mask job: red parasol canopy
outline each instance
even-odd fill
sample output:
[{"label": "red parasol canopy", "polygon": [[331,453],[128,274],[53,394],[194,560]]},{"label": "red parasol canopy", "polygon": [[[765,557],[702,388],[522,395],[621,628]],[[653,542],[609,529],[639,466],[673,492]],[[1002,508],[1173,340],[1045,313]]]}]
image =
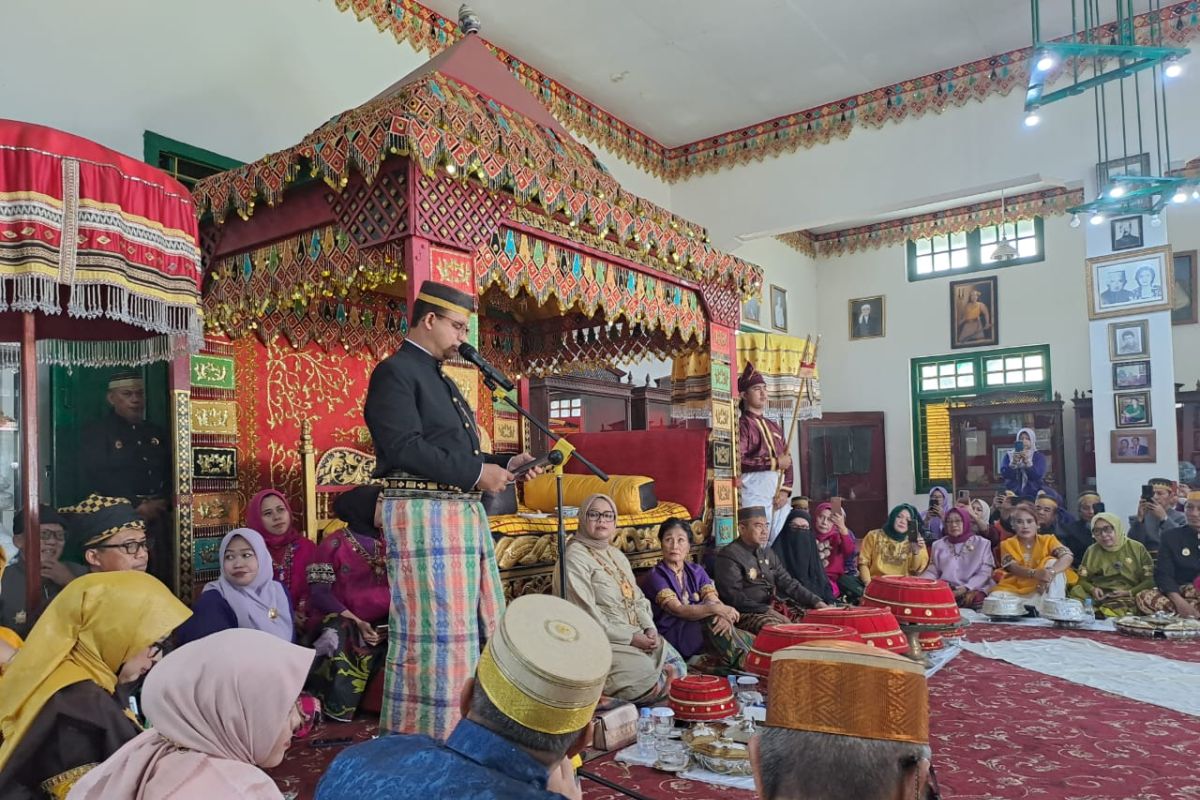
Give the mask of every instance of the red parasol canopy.
[{"label": "red parasol canopy", "polygon": [[[187,189],[160,170],[74,135],[42,126],[0,119],[0,311],[35,312],[38,360],[44,363],[101,365],[136,364],[171,358],[188,349],[197,349],[202,338],[199,307],[201,268],[196,215]],[[22,322],[20,314],[0,314],[0,340],[19,341]]]}]

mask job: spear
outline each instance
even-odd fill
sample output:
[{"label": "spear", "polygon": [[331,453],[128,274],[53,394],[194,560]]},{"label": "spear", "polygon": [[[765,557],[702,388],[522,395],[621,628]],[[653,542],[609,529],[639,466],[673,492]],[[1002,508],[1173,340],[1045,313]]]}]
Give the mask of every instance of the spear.
[{"label": "spear", "polygon": [[[797,425],[800,406],[804,388],[810,379],[801,377],[807,368],[815,367],[821,337],[819,333],[815,342],[811,342],[811,334],[806,336],[797,373],[797,377],[799,381],[794,409],[786,440],[785,453],[791,454],[793,439]],[[785,478],[786,470],[780,469],[775,496],[782,490]],[[810,343],[812,348],[812,357],[810,362],[805,361],[809,351]]]}]

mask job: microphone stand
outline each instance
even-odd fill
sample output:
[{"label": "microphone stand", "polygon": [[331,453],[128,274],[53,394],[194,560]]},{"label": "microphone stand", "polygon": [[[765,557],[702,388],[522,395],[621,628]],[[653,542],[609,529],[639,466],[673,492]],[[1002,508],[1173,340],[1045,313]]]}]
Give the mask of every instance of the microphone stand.
[{"label": "microphone stand", "polygon": [[551,431],[549,427],[516,402],[487,373],[481,373],[485,384],[492,392],[494,397],[505,403],[555,443],[554,449],[562,453],[563,457],[561,461],[551,466],[556,479],[557,505],[557,566],[559,581],[559,596],[565,599],[566,593],[565,540],[566,536],[563,512],[563,467],[573,457],[579,460],[591,473],[605,482],[609,481],[609,476],[577,451],[575,447],[561,437]]}]

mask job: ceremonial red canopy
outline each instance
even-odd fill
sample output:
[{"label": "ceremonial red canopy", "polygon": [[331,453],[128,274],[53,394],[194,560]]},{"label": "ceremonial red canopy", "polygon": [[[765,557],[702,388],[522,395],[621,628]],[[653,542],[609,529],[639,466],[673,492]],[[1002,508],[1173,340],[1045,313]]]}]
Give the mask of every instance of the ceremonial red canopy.
[{"label": "ceremonial red canopy", "polygon": [[164,172],[75,135],[42,126],[0,119],[0,341],[21,341],[21,406],[23,503],[28,544],[24,549],[30,612],[40,596],[40,552],[38,529],[37,402],[36,362],[75,365],[132,365],[172,358],[200,346],[199,286],[201,273],[196,217],[188,190]]}]

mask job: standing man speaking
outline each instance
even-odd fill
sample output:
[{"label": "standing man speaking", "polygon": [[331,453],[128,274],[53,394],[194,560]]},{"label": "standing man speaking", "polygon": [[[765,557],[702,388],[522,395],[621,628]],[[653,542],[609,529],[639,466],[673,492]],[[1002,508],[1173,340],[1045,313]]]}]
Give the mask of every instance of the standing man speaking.
[{"label": "standing man speaking", "polygon": [[491,535],[479,492],[501,492],[516,479],[512,471],[533,458],[528,453],[509,458],[483,453],[473,411],[442,365],[467,338],[470,316],[475,310],[474,297],[452,287],[425,280],[413,304],[408,337],[396,353],[375,366],[363,410],[378,460],[374,477],[387,479],[382,510],[391,588],[390,627],[381,728],[396,733],[421,733],[443,740],[459,720],[458,688],[474,674],[479,654],[503,611],[504,601]]}]

